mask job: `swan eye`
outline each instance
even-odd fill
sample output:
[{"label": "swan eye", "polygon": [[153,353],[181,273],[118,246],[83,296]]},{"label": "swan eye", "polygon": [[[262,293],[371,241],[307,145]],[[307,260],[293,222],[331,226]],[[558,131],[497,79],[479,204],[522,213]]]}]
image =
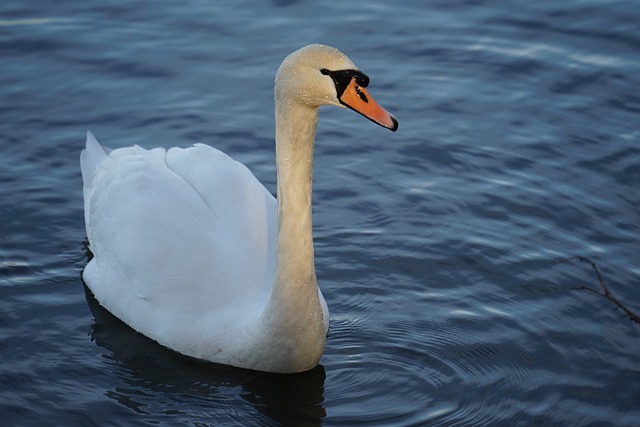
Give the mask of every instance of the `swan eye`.
[{"label": "swan eye", "polygon": [[369,78],[365,74],[358,70],[352,70],[352,69],[332,71],[325,69],[321,69],[321,74],[328,75],[333,79],[336,89],[338,98],[340,98],[351,81],[355,79],[356,84],[365,89],[369,83]]}]

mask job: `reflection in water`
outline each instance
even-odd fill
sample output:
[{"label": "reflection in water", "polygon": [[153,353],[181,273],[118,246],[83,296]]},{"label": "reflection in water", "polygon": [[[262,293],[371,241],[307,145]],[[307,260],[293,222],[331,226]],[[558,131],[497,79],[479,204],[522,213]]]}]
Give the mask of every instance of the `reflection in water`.
[{"label": "reflection in water", "polygon": [[[217,425],[225,415],[230,421],[237,417],[237,413],[243,413],[243,422],[247,422],[245,413],[252,413],[249,409],[236,412],[226,404],[221,403],[238,396],[253,407],[257,413],[255,422],[265,417],[285,425],[319,426],[326,413],[323,404],[325,371],[322,365],[301,374],[277,374],[265,373],[199,361],[184,356],[170,350],[133,330],[102,307],[85,286],[86,298],[95,320],[91,335],[96,344],[108,350],[103,356],[105,363],[112,365],[112,370],[126,385],[108,391],[104,394],[136,412],[145,414],[154,413],[158,400],[164,403],[157,411],[171,417],[190,415],[189,408],[193,408],[193,400],[205,401],[203,406],[211,407],[211,423]],[[222,410],[226,414],[220,414],[217,410]],[[185,409],[180,408],[183,401]]]}]

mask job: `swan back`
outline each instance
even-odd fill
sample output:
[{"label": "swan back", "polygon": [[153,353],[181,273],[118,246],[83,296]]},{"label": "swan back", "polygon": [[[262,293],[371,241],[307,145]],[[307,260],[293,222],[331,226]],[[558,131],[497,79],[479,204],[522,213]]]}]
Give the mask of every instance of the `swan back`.
[{"label": "swan back", "polygon": [[85,282],[103,306],[138,331],[179,352],[208,360],[223,347],[231,353],[238,354],[237,347],[246,344],[238,330],[249,329],[266,303],[275,272],[275,251],[277,227],[276,201],[247,168],[216,149],[201,144],[185,149],[178,148],[145,150],[137,146],[117,149],[107,153],[90,134],[80,160],[84,177],[85,219],[90,248],[94,256],[83,272]]}]

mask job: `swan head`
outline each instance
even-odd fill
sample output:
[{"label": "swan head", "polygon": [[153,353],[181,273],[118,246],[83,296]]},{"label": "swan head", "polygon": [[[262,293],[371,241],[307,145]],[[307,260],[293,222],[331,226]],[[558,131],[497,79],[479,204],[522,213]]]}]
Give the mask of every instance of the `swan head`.
[{"label": "swan head", "polygon": [[276,76],[275,93],[276,101],[284,101],[296,103],[315,108],[325,105],[332,105],[344,108],[349,108],[361,114],[370,120],[393,131],[397,130],[398,123],[395,117],[379,106],[366,89],[370,79],[360,71],[348,57],[337,49],[326,45],[314,44],[302,48],[287,56],[279,68]]}]

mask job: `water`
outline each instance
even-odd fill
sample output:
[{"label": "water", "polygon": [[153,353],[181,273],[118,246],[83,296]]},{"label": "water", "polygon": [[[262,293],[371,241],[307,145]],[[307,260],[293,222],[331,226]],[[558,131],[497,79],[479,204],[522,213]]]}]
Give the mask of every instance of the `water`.
[{"label": "water", "polygon": [[[10,426],[79,425],[403,425],[556,425],[631,426],[640,423],[640,325],[631,322],[609,300],[574,287],[599,285],[588,262],[554,263],[577,254],[594,260],[617,298],[640,312],[640,193],[640,26],[640,3],[631,1],[503,2],[457,1],[417,2],[309,2],[274,0],[270,2],[32,2],[4,1],[0,9],[0,418]],[[79,274],[86,263],[79,156],[87,128],[111,147],[139,144],[146,147],[211,143],[245,163],[274,192],[272,79],[282,58],[295,49],[313,41],[343,49],[371,78],[371,93],[400,120],[399,132],[392,134],[347,111],[327,108],[321,112],[314,176],[314,226],[317,275],[333,316],[327,349],[319,367],[305,374],[280,376],[197,363],[173,353],[135,333],[100,308],[84,288]]]}]

